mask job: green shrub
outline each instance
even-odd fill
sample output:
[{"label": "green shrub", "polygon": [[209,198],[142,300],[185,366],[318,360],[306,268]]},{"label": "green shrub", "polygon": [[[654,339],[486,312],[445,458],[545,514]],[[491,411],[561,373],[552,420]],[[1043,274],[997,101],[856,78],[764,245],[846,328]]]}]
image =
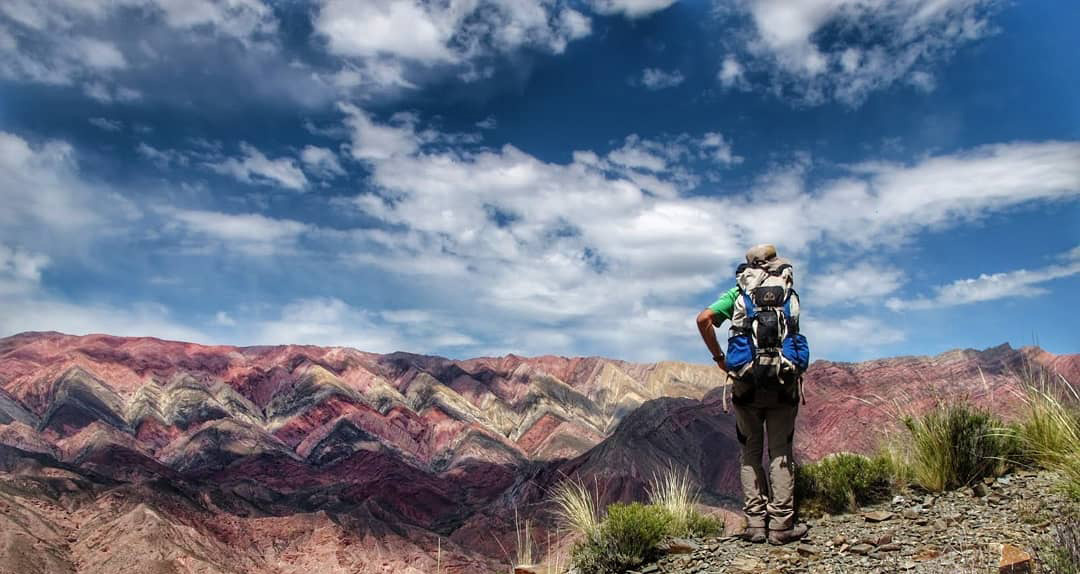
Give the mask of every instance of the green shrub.
[{"label": "green shrub", "polygon": [[936,492],[968,485],[984,477],[1002,473],[1010,462],[1018,457],[1017,440],[1012,432],[988,412],[965,403],[955,403],[938,407],[919,417],[908,416],[903,420],[911,435],[910,465],[913,480],[925,489]]},{"label": "green shrub", "polygon": [[695,513],[694,507],[698,501],[698,490],[694,485],[688,468],[678,470],[673,467],[668,467],[655,474],[647,487],[650,503],[665,509],[671,519],[669,530],[674,536],[686,536],[691,515]]},{"label": "green shrub", "polygon": [[629,504],[612,504],[607,509],[607,515],[601,525],[597,536],[584,538],[575,544],[571,553],[573,565],[583,574],[621,574],[657,557],[658,553],[657,547],[668,532],[672,517],[664,508],[654,505],[644,505],[636,502]]},{"label": "green shrub", "polygon": [[706,516],[696,511],[692,511],[687,518],[685,530],[683,532],[669,531],[672,536],[683,537],[683,536],[698,537],[706,537],[717,536],[723,533],[724,527],[723,522],[712,516]]},{"label": "green shrub", "polygon": [[663,508],[670,517],[668,534],[676,537],[697,536],[701,537],[715,535],[723,531],[723,525],[717,519],[705,516],[695,509],[699,501],[698,489],[694,485],[688,468],[679,471],[672,466],[655,473],[647,488],[651,504]]},{"label": "green shrub", "polygon": [[826,511],[832,513],[855,511],[860,506],[885,500],[892,492],[893,474],[892,463],[882,455],[873,458],[851,453],[837,453],[828,456],[817,462],[801,466],[796,471],[796,499],[804,512]]}]

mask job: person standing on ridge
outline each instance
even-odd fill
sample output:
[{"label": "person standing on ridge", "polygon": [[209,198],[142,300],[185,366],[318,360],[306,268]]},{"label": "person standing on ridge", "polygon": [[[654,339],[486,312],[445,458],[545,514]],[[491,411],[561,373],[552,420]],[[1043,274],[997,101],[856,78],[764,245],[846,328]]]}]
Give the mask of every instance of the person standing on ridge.
[{"label": "person standing on ridge", "polygon": [[[749,524],[742,538],[757,543],[785,544],[802,538],[809,528],[804,524],[797,524],[794,482],[793,436],[801,389],[802,374],[809,362],[808,345],[798,326],[799,304],[790,263],[778,257],[774,245],[762,244],[747,250],[746,261],[736,272],[736,285],[699,313],[697,323],[700,334],[718,366],[725,371],[731,384],[736,423],[736,434],[741,446],[740,478],[744,494],[744,511]],[[731,321],[727,355],[721,350],[715,331],[726,319]],[[769,466],[767,476],[762,461],[766,428],[768,432]]]}]

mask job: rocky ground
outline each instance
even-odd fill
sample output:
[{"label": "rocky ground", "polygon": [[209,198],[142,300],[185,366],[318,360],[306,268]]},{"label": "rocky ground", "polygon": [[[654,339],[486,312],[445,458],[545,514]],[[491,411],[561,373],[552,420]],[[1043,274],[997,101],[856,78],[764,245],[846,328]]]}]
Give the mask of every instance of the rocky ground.
[{"label": "rocky ground", "polygon": [[[1078,520],[1080,508],[1056,490],[1052,473],[1021,473],[984,481],[973,488],[939,494],[905,491],[887,503],[861,509],[859,513],[822,517],[805,521],[812,527],[804,541],[783,546],[749,543],[733,537],[679,541],[673,541],[666,557],[641,569],[640,574],[785,573],[944,573],[1024,572],[1035,571],[1033,563],[1024,564],[1025,557],[1035,556],[1050,538],[1053,525],[1064,520]],[[1007,567],[1010,562],[1018,562],[1012,571]]]}]

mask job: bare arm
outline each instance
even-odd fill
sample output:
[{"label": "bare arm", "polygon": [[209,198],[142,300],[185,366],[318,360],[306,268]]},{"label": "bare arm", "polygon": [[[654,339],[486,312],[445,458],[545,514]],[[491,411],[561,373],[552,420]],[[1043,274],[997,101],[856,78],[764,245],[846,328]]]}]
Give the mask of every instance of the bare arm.
[{"label": "bare arm", "polygon": [[697,324],[700,334],[712,356],[715,358],[718,365],[721,369],[726,369],[726,365],[723,356],[713,325],[713,318],[716,312],[710,309],[706,308],[697,316]]}]

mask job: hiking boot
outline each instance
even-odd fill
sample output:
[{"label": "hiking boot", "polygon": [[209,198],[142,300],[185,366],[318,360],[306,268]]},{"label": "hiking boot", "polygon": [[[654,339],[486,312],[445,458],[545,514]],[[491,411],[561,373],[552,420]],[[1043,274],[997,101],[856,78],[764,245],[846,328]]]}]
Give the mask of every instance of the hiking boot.
[{"label": "hiking boot", "polygon": [[755,543],[762,543],[766,541],[766,529],[763,527],[747,527],[740,536],[743,540]]},{"label": "hiking boot", "polygon": [[770,544],[777,545],[781,545],[802,539],[806,534],[809,527],[805,524],[798,524],[792,528],[785,530],[770,530],[768,534],[768,540]]}]

